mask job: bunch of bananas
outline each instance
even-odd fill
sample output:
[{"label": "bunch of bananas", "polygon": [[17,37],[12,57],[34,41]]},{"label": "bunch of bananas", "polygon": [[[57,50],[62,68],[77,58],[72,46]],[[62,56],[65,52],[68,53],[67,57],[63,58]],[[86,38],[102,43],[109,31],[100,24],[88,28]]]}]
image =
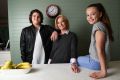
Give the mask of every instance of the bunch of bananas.
[{"label": "bunch of bananas", "polygon": [[0,67],[1,70],[8,69],[25,69],[33,67],[32,66],[30,63],[26,62],[22,62],[18,64],[13,64],[13,62],[11,61],[6,61],[4,65]]}]

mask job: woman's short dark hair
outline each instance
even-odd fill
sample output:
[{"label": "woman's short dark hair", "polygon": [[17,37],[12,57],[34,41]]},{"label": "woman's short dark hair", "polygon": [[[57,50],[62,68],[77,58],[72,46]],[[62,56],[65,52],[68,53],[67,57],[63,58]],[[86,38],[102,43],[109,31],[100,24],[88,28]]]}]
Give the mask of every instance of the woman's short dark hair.
[{"label": "woman's short dark hair", "polygon": [[41,24],[43,21],[43,15],[41,11],[37,9],[35,9],[31,11],[29,15],[29,20],[31,24],[32,22],[32,17],[33,13],[37,12],[40,16],[41,20]]}]

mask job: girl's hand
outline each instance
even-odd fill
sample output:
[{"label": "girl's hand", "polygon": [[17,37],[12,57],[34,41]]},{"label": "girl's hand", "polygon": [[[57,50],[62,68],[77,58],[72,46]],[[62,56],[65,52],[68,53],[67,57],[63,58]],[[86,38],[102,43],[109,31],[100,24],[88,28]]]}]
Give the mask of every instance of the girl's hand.
[{"label": "girl's hand", "polygon": [[80,70],[77,64],[76,63],[72,63],[71,66],[72,71],[75,73],[79,73],[80,71]]},{"label": "girl's hand", "polygon": [[97,79],[106,77],[107,73],[108,72],[104,72],[100,71],[98,72],[94,72],[90,74],[90,77]]}]

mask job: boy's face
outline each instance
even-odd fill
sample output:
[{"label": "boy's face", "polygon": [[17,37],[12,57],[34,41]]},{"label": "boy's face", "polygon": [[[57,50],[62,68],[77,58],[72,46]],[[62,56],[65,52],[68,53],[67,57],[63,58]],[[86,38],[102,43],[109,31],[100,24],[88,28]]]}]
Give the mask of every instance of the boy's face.
[{"label": "boy's face", "polygon": [[35,12],[32,14],[32,23],[35,25],[39,25],[41,21],[41,19],[39,13]]}]

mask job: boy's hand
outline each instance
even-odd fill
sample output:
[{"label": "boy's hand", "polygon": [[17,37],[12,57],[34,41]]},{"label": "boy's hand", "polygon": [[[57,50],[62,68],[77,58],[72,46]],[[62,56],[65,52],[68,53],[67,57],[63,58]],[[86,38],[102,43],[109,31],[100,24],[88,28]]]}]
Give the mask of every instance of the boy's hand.
[{"label": "boy's hand", "polygon": [[54,31],[51,36],[50,39],[51,37],[51,41],[53,41],[57,40],[58,36],[58,33],[55,31]]}]

